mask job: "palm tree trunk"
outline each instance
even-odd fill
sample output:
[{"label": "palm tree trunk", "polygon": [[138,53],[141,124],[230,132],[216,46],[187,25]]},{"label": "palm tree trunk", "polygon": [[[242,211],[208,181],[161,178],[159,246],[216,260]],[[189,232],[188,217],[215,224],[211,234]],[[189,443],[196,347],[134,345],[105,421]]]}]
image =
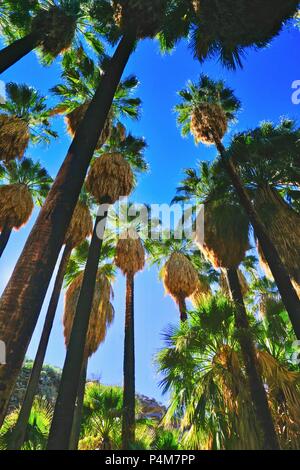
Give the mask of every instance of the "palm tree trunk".
[{"label": "palm tree trunk", "polygon": [[180,320],[182,323],[186,322],[188,318],[187,313],[187,309],[186,305],[185,298],[181,298],[178,303],[180,312]]},{"label": "palm tree trunk", "polygon": [[77,397],[75,412],[74,413],[72,429],[70,441],[69,450],[78,450],[78,445],[80,437],[81,428],[82,414],[84,399],[86,383],[87,373],[87,369],[88,361],[86,360],[83,365],[81,375],[78,392]]},{"label": "palm tree trunk", "polygon": [[216,145],[222,159],[225,168],[230,178],[240,200],[240,202],[248,216],[262,249],[276,283],[284,304],[297,337],[300,341],[300,300],[288,274],[287,270],[283,264],[279,255],[267,232],[266,228],[257,213],[246,191],[234,165],[231,160],[227,158],[225,148],[219,139],[215,138]]},{"label": "palm tree trunk", "polygon": [[73,419],[82,366],[84,359],[84,352],[95,288],[97,275],[103,240],[103,235],[101,238],[97,235],[100,224],[103,229],[103,221],[107,220],[108,205],[106,205],[104,215],[97,216],[86,265],[81,289],[74,318],[72,330],[62,374],[60,385],[48,442],[48,450],[68,450],[71,436]]},{"label": "palm tree trunk", "polygon": [[227,269],[226,272],[228,285],[232,299],[235,305],[235,321],[245,367],[246,373],[248,379],[251,397],[254,405],[255,414],[263,434],[263,446],[264,450],[278,450],[280,449],[271,414],[269,407],[266,393],[262,379],[258,367],[254,344],[251,336],[249,323],[246,310],[243,299],[238,273],[237,269]]},{"label": "palm tree trunk", "polygon": [[124,380],[123,403],[122,432],[122,450],[129,450],[131,445],[135,443],[135,352],[134,329],[134,274],[126,276],[126,303],[125,326],[124,355],[124,364],[123,368]]},{"label": "palm tree trunk", "polygon": [[33,32],[18,40],[14,42],[10,45],[4,48],[0,52],[0,74],[7,70],[9,68],[33,50],[38,46],[41,40],[41,36],[38,34]]},{"label": "palm tree trunk", "polygon": [[9,227],[5,225],[4,226],[1,232],[0,239],[0,259],[7,245],[10,238],[12,232],[12,228]]},{"label": "palm tree trunk", "polygon": [[99,138],[103,129],[117,88],[121,79],[124,69],[135,46],[135,38],[126,36],[121,41],[81,124],[72,143],[65,160],[51,189],[14,270],[13,274],[0,300],[0,339],[6,343],[7,353],[7,366],[0,366],[0,427],[4,418],[11,393],[25,356],[26,351],[36,325],[52,274],[68,227],[83,184],[91,160]]},{"label": "palm tree trunk", "polygon": [[60,264],[56,278],[45,321],[40,341],[30,377],[27,387],[24,399],[12,437],[9,448],[11,450],[20,450],[24,442],[27,426],[35,395],[37,391],[40,377],[46,353],[51,332],[63,283],[66,268],[72,251],[71,247],[67,245],[65,248]]}]

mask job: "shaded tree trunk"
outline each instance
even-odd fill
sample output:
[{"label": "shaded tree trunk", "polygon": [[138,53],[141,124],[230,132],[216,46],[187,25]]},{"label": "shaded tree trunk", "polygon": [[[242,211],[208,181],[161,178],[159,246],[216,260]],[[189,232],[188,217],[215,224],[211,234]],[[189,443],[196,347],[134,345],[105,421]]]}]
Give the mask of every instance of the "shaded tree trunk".
[{"label": "shaded tree trunk", "polygon": [[4,226],[1,232],[0,239],[0,259],[7,245],[10,238],[12,232],[12,228],[9,227],[5,225]]},{"label": "shaded tree trunk", "polygon": [[124,356],[123,374],[124,374],[123,408],[122,423],[122,450],[129,450],[131,444],[134,444],[135,440],[135,352],[134,329],[134,274],[126,276],[126,302],[125,325]]},{"label": "shaded tree trunk", "polygon": [[82,415],[84,399],[86,383],[87,373],[87,369],[88,361],[86,360],[83,365],[82,369],[77,397],[76,405],[74,413],[72,428],[71,436],[70,441],[69,450],[78,450],[78,446],[80,438]]},{"label": "shaded tree trunk", "polygon": [[103,223],[107,218],[108,205],[105,205],[104,215],[98,215],[96,220],[83,279],[75,314],[62,375],[48,442],[47,450],[68,450],[71,436],[73,419],[77,395],[79,387],[80,377],[84,360],[84,353],[90,317],[94,295],[97,275],[103,240],[103,233],[101,238],[98,237],[98,224],[103,229]]},{"label": "shaded tree trunk", "polygon": [[7,365],[0,367],[0,427],[3,421],[11,393],[25,356],[26,351],[36,325],[39,315],[64,238],[77,202],[87,171],[99,138],[103,129],[117,88],[121,79],[124,69],[133,50],[136,42],[134,37],[124,37],[121,41],[80,126],[71,145],[66,158],[51,189],[19,259],[9,282],[0,300],[0,339],[6,343],[7,355]]},{"label": "shaded tree trunk", "polygon": [[268,235],[267,230],[256,211],[245,189],[238,173],[232,161],[227,158],[225,148],[219,139],[215,138],[216,145],[222,159],[225,168],[229,176],[239,198],[240,202],[248,216],[262,249],[276,283],[296,335],[300,341],[300,300],[283,263],[273,243]]},{"label": "shaded tree trunk", "polygon": [[30,377],[27,387],[24,399],[12,437],[9,448],[11,450],[20,450],[24,442],[28,423],[35,396],[37,392],[40,377],[51,333],[59,299],[61,292],[66,269],[72,250],[71,246],[66,246],[64,250],[55,282],[52,294],[47,312],[43,329],[40,341]]},{"label": "shaded tree trunk", "polygon": [[180,320],[182,323],[186,322],[188,318],[187,314],[187,310],[185,298],[180,298],[178,302],[180,314]]},{"label": "shaded tree trunk", "polygon": [[251,396],[257,420],[260,426],[263,436],[263,446],[264,450],[278,450],[280,449],[271,414],[268,403],[266,391],[258,367],[257,359],[255,351],[254,343],[251,337],[250,328],[246,310],[243,299],[238,273],[237,269],[227,269],[226,272],[228,285],[232,299],[235,305],[235,322],[240,344]]},{"label": "shaded tree trunk", "polygon": [[9,68],[37,47],[41,41],[41,36],[38,34],[33,32],[7,46],[0,51],[0,74],[7,70]]}]

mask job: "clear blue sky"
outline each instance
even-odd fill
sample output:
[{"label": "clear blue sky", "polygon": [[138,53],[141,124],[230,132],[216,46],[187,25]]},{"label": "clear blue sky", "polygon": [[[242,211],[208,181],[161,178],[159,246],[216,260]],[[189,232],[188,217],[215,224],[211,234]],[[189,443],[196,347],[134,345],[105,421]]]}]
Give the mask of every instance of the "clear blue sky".
[{"label": "clear blue sky", "polygon": [[[256,127],[261,120],[278,121],[282,115],[298,119],[300,107],[292,104],[292,81],[300,80],[299,57],[300,32],[290,26],[265,50],[249,52],[244,63],[244,69],[236,72],[225,71],[216,61],[209,61],[202,66],[192,59],[191,53],[183,42],[171,55],[161,57],[157,43],[149,41],[141,43],[131,60],[126,71],[127,75],[133,73],[137,75],[141,83],[137,93],[143,101],[143,112],[140,121],[131,125],[132,132],[138,136],[144,136],[148,142],[147,159],[152,167],[150,173],[142,177],[133,199],[138,202],[157,203],[169,203],[175,193],[175,189],[182,177],[182,169],[194,166],[198,160],[212,159],[216,151],[201,146],[195,147],[192,139],[182,139],[176,125],[173,109],[177,99],[176,92],[184,86],[188,79],[196,80],[202,71],[214,78],[224,78],[244,104],[238,123],[230,132]],[[177,309],[172,300],[165,296],[156,269],[146,269],[136,279],[136,377],[137,391],[160,400],[165,400],[161,395],[153,362],[153,355],[162,345],[161,333],[167,325],[179,321]],[[89,362],[89,376],[100,378],[106,384],[122,384],[123,337],[125,286],[124,278],[120,275],[114,285],[116,318],[105,343]],[[60,69],[56,63],[49,68],[41,68],[33,52],[0,78],[5,81],[27,82],[48,96],[48,89],[59,82]],[[66,133],[62,118],[58,118],[55,124],[60,135],[59,139],[48,148],[29,148],[28,156],[40,160],[54,178],[65,155],[70,141]],[[26,227],[13,234],[0,266],[1,272],[0,287],[2,291],[10,275],[36,217],[37,210]],[[63,296],[60,303],[47,355],[46,362],[62,367],[65,354],[61,323],[63,308]],[[48,295],[27,356],[34,357],[49,299]]]}]

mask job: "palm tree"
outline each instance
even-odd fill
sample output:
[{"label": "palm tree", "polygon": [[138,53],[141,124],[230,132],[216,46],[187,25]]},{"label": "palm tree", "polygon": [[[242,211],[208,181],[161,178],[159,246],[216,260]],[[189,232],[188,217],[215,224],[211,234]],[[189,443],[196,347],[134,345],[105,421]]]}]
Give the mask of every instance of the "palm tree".
[{"label": "palm tree", "polygon": [[196,18],[194,19],[193,38],[193,45],[194,55],[202,62],[208,57],[218,56],[219,60],[228,67],[233,68],[237,66],[242,66],[242,60],[245,50],[250,47],[260,48],[268,46],[271,40],[280,33],[285,23],[294,16],[298,9],[299,3],[297,0],[288,0],[283,3],[279,0],[264,0],[263,3],[259,0],[254,0],[250,2],[247,0],[233,0],[220,2],[217,0],[195,0],[196,12]]},{"label": "palm tree", "polygon": [[[123,391],[121,387],[115,387],[105,386],[97,382],[87,383],[84,401],[81,439],[79,445],[79,450],[102,450],[106,451],[119,450],[121,447],[122,410],[123,406]],[[153,423],[148,426],[148,421],[142,418],[137,420],[137,435],[142,441],[143,449],[147,441],[151,440]],[[140,404],[138,398],[136,400],[136,407],[139,411]]]},{"label": "palm tree", "polygon": [[[225,297],[211,297],[202,303],[196,311],[191,313],[189,322],[182,324],[180,328],[171,328],[166,331],[165,337],[166,347],[157,356],[158,367],[163,376],[161,383],[163,391],[171,391],[171,403],[164,421],[165,424],[180,423],[183,434],[182,442],[185,449],[258,449],[262,447],[263,439],[253,410],[238,342],[236,340],[235,314],[233,304]],[[283,396],[274,391],[288,384],[289,391],[285,390],[286,394],[299,399],[299,389],[293,372],[288,370],[290,366],[281,362],[280,357],[272,357],[261,340],[261,334],[258,330],[263,328],[263,324],[253,324],[252,329],[259,347],[257,354],[274,420],[281,442],[282,449],[292,444],[289,440],[294,428],[293,420],[297,421],[297,412],[294,401],[290,402],[285,411],[294,418],[287,419],[284,425],[280,424],[281,413],[278,413],[277,402]],[[264,364],[265,353],[268,358]],[[279,370],[283,371],[275,378]],[[297,438],[292,445],[297,445]],[[286,361],[286,353],[282,354]]]},{"label": "palm tree", "polygon": [[174,233],[170,233],[170,237],[163,233],[160,240],[148,240],[145,245],[149,254],[150,263],[160,266],[160,277],[163,282],[165,290],[175,301],[179,308],[180,318],[181,322],[187,321],[187,315],[186,298],[192,298],[195,293],[194,302],[202,295],[208,294],[208,287],[202,272],[198,271],[191,260],[192,256],[191,243],[185,240],[176,240]]},{"label": "palm tree", "polygon": [[[263,221],[271,239],[278,252],[283,263],[286,267],[293,283],[295,289],[300,297],[300,277],[299,260],[300,254],[299,235],[300,217],[298,212],[292,208],[289,200],[297,194],[295,187],[299,178],[299,167],[297,170],[297,162],[300,148],[299,141],[300,133],[294,121],[284,119],[277,125],[267,122],[256,129],[243,133],[237,134],[232,141],[230,146],[229,151],[240,172],[245,185],[252,198],[255,208]],[[258,245],[262,265],[267,275],[272,276],[261,247]]]},{"label": "palm tree", "polygon": [[[22,450],[45,450],[48,435],[53,412],[52,406],[43,399],[39,398],[34,402],[26,428],[26,432],[24,440],[22,444]],[[11,448],[11,440],[14,436],[14,432],[18,416],[19,410],[13,410],[6,418],[0,432],[0,450],[7,450]]]},{"label": "palm tree", "polygon": [[[134,177],[131,167],[143,170],[148,169],[142,156],[146,145],[143,139],[135,139],[130,135],[126,138],[121,138],[117,133],[112,135],[111,141],[103,147],[101,156],[95,159],[88,176],[86,184],[88,190],[93,196],[99,205],[99,210],[96,218],[95,225],[84,276],[75,316],[74,324],[65,362],[58,400],[56,406],[48,445],[49,449],[65,445],[68,434],[71,430],[71,417],[73,413],[80,374],[80,365],[82,364],[84,347],[95,284],[97,271],[101,250],[109,206],[121,198],[130,194],[134,186]],[[62,433],[59,439],[58,433]]]},{"label": "palm tree", "polygon": [[240,203],[248,216],[272,272],[296,333],[300,337],[300,304],[299,299],[286,270],[271,239],[244,186],[233,160],[229,158],[222,141],[230,122],[233,121],[240,105],[232,90],[226,87],[223,81],[216,82],[205,76],[201,76],[198,84],[189,83],[188,88],[183,90],[179,93],[183,102],[175,107],[178,114],[178,122],[182,127],[182,131],[185,136],[190,132],[194,135],[196,142],[202,142],[210,145],[214,144],[217,148],[220,155],[222,164],[239,198]]},{"label": "palm tree", "polygon": [[[82,410],[86,380],[88,359],[98,350],[100,345],[105,341],[107,330],[114,320],[114,309],[111,303],[111,299],[113,295],[111,284],[114,278],[114,267],[107,262],[112,255],[114,250],[108,243],[103,248],[97,275],[88,331],[86,340],[82,370],[77,397],[77,401],[73,421],[73,426],[70,441],[70,450],[76,450],[78,446],[82,414]],[[75,314],[81,288],[84,272],[84,266],[88,255],[89,245],[86,243],[79,247],[70,262],[66,276],[68,288],[66,292],[65,299],[64,320],[63,318],[65,343],[67,348],[69,343]]]},{"label": "palm tree", "polygon": [[27,425],[37,389],[51,333],[64,279],[72,251],[76,247],[77,247],[88,237],[92,234],[93,224],[89,206],[89,198],[86,192],[82,191],[79,202],[77,204],[65,240],[65,246],[59,266],[54,285],[45,320],[43,330],[26,390],[25,396],[23,401],[13,435],[10,442],[10,449],[15,450],[20,449],[23,444],[25,437]]},{"label": "palm tree", "polygon": [[46,104],[46,99],[35,89],[24,84],[19,85],[11,82],[6,84],[6,98],[4,103],[0,102],[0,160],[8,163],[16,158],[21,159],[24,155],[30,142],[35,143],[48,142],[50,137],[55,137],[58,135],[50,128],[49,117],[49,111]]},{"label": "palm tree", "polygon": [[134,328],[134,282],[135,276],[138,272],[143,270],[145,265],[145,252],[140,238],[137,232],[132,228],[121,234],[117,244],[116,251],[115,263],[126,277],[126,301],[125,324],[124,357],[124,367],[123,371],[124,383],[123,406],[122,433],[122,448],[128,450],[135,441],[135,351]]},{"label": "palm tree", "polygon": [[[201,168],[204,174],[204,181],[198,183],[202,175],[198,178],[196,172],[189,170],[188,175],[179,191],[184,193],[187,197],[198,198],[198,202],[204,202],[205,214],[204,239],[196,237],[196,242],[205,256],[215,268],[221,268],[225,274],[230,294],[235,306],[235,321],[248,380],[251,395],[255,410],[257,421],[260,425],[264,435],[264,448],[279,448],[263,384],[258,369],[254,345],[250,332],[250,327],[247,313],[244,302],[238,269],[244,258],[249,246],[249,221],[234,193],[228,188],[221,194],[220,187],[225,185],[223,172],[218,175],[218,169],[203,163]],[[198,193],[193,193],[196,187]],[[221,183],[217,182],[221,176]]]},{"label": "palm tree", "polygon": [[41,206],[51,186],[52,180],[46,171],[39,162],[34,163],[31,159],[23,158],[21,162],[12,161],[8,164],[1,166],[0,173],[1,180],[0,191],[0,225],[1,229],[0,242],[0,258],[6,247],[13,229],[18,230],[27,223],[32,213],[35,203]]},{"label": "palm tree", "polygon": [[121,388],[117,387],[106,387],[98,383],[89,383],[86,387],[83,410],[82,435],[82,439],[79,446],[81,450],[87,449],[92,450],[98,449],[105,450],[109,450],[118,449],[121,431],[121,423],[123,400],[123,392]]},{"label": "palm tree", "polygon": [[[84,53],[82,46],[67,53],[62,61],[63,69],[62,77],[65,82],[52,88],[52,92],[61,99],[60,103],[54,107],[51,114],[64,114],[68,132],[73,139],[76,132],[83,119],[96,90],[100,85],[104,71],[100,67],[101,64],[105,65],[107,58],[104,54],[100,65],[97,65]],[[139,115],[141,100],[132,95],[138,85],[138,79],[134,76],[130,76],[120,83],[114,97],[111,109],[104,128],[98,142],[96,150],[100,150],[101,148],[110,137],[113,127],[124,133],[124,127],[119,120],[122,118],[128,118],[137,119]]]},{"label": "palm tree", "polygon": [[40,50],[44,62],[48,64],[52,62],[57,56],[71,47],[77,32],[84,31],[86,17],[88,17],[88,12],[85,7],[89,2],[85,0],[50,0],[45,2],[25,0],[5,0],[4,5],[4,10],[5,20],[0,24],[1,28],[0,33],[6,40],[9,45],[0,51],[0,73],[2,73],[36,48]]}]

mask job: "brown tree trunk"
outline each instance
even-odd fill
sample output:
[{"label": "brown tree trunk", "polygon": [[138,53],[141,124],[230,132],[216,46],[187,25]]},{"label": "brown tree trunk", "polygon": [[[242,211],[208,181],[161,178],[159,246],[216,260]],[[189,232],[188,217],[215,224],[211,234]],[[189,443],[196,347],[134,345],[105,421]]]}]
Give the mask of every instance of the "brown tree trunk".
[{"label": "brown tree trunk", "polygon": [[225,148],[219,139],[215,138],[216,145],[222,159],[225,168],[229,176],[239,198],[240,202],[248,216],[262,249],[276,283],[284,304],[297,337],[300,341],[300,300],[283,263],[274,245],[271,241],[268,235],[267,230],[256,211],[246,191],[235,167],[232,161],[227,158]]},{"label": "brown tree trunk", "polygon": [[26,36],[14,42],[1,50],[0,51],[0,74],[7,70],[10,67],[20,60],[38,46],[41,40],[40,34],[35,33],[31,33]]},{"label": "brown tree trunk", "polygon": [[9,227],[5,225],[4,226],[2,229],[0,237],[0,259],[7,245],[10,238],[12,232],[12,228]]},{"label": "brown tree trunk", "polygon": [[66,246],[64,250],[55,282],[52,294],[47,312],[43,329],[40,341],[24,398],[17,422],[13,432],[9,447],[10,450],[20,450],[24,442],[28,423],[35,396],[37,392],[40,377],[51,333],[59,299],[61,292],[66,269],[72,250],[71,246]]},{"label": "brown tree trunk", "polygon": [[135,443],[135,352],[134,329],[134,274],[126,276],[126,303],[125,326],[124,355],[124,365],[123,369],[124,377],[123,406],[122,431],[122,450],[129,450],[131,445]]},{"label": "brown tree trunk", "polygon": [[88,361],[86,360],[83,365],[82,369],[77,397],[76,405],[74,413],[72,428],[71,436],[70,441],[69,450],[78,450],[78,446],[80,438],[82,415],[84,400],[86,383],[87,373],[87,369]]},{"label": "brown tree trunk", "polygon": [[188,318],[187,314],[187,310],[185,298],[183,297],[181,298],[180,298],[178,302],[180,314],[180,320],[182,323],[186,322]]},{"label": "brown tree trunk", "polygon": [[0,339],[6,343],[7,353],[7,366],[0,366],[0,425],[2,424],[11,392],[23,362],[27,348],[35,328],[53,271],[91,160],[111,107],[115,92],[121,79],[124,69],[135,46],[135,37],[124,37],[120,43],[84,118],[76,134],[67,155],[18,261],[12,276],[0,300]]},{"label": "brown tree trunk", "polygon": [[99,225],[107,218],[108,205],[107,204],[103,216],[97,216],[88,256],[81,288],[76,310],[64,365],[59,389],[47,446],[48,450],[68,450],[71,436],[73,419],[83,362],[87,335],[90,317],[94,295],[103,238],[98,238],[97,230]]},{"label": "brown tree trunk", "polygon": [[251,396],[254,407],[256,418],[260,426],[263,436],[263,450],[278,450],[280,449],[271,414],[268,403],[266,391],[259,371],[255,349],[253,341],[251,337],[250,328],[246,310],[243,299],[238,273],[237,269],[227,269],[226,272],[228,284],[231,296],[235,306],[235,322],[243,358]]}]

